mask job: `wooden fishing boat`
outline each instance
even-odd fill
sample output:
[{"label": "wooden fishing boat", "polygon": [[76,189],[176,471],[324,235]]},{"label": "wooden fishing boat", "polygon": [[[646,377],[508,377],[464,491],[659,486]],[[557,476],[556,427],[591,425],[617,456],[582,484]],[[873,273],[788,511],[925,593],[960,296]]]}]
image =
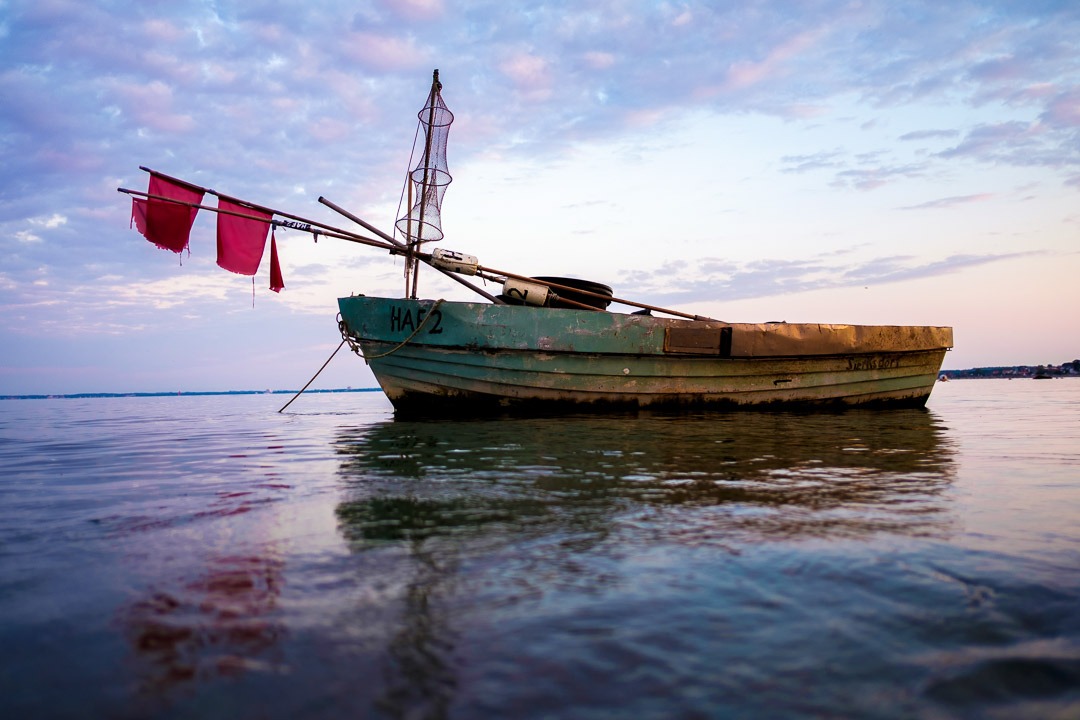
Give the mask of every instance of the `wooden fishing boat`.
[{"label": "wooden fishing boat", "polygon": [[[406,299],[356,296],[338,299],[342,337],[365,359],[397,412],[471,414],[488,410],[509,411],[591,410],[610,408],[776,407],[780,406],[871,405],[922,406],[935,384],[945,352],[952,346],[952,328],[769,323],[765,324],[729,323],[612,297],[611,287],[581,280],[527,277],[481,267],[475,257],[436,249],[429,256],[419,251],[430,235],[442,238],[441,229],[430,227],[450,178],[442,152],[452,117],[442,104],[437,72],[424,109],[419,114],[423,152],[410,178],[417,202],[409,201],[409,214],[397,222],[407,257],[418,258],[445,272],[480,276],[503,284],[503,292],[496,298],[471,285],[491,303],[427,301],[417,299],[415,272],[406,271]],[[643,310],[626,314],[606,311],[612,301]],[[331,204],[335,209],[377,233],[374,228]],[[652,316],[653,310],[673,317]]]},{"label": "wooden fishing boat", "polygon": [[[374,234],[374,238],[239,200],[152,171],[149,193],[119,189],[138,198],[133,203],[133,220],[148,240],[179,253],[198,209],[219,213],[219,266],[254,276],[269,228],[285,227],[376,247],[405,258],[405,294],[401,298],[350,296],[338,300],[341,341],[363,357],[398,413],[470,415],[489,411],[589,411],[613,408],[753,408],[875,405],[905,407],[925,405],[953,339],[951,327],[875,326],[790,323],[731,323],[617,297],[607,285],[577,279],[524,276],[484,266],[473,256],[437,248],[428,253],[423,246],[443,238],[440,222],[442,196],[451,180],[444,151],[452,115],[443,102],[437,69],[416,132],[419,161],[407,176],[407,208],[390,235],[320,196],[319,201]],[[487,302],[461,302],[418,298],[419,266],[427,265],[479,294]],[[284,287],[271,234],[271,290]],[[503,288],[497,297],[468,281],[474,275]],[[219,195],[217,209],[201,203],[204,193]],[[612,304],[628,308],[621,313],[608,310]]]},{"label": "wooden fishing boat", "polygon": [[489,410],[593,410],[611,408],[720,408],[873,405],[907,407],[924,405],[936,381],[946,351],[952,344],[952,330],[946,327],[870,326],[780,323],[742,324],[573,309],[353,296],[339,299],[343,332],[365,359],[396,410],[403,413],[473,413]]}]

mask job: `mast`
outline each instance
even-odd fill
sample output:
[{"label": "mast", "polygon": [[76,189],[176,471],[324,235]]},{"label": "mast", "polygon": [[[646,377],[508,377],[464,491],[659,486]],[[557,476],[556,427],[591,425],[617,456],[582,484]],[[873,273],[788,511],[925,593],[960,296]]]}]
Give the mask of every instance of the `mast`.
[{"label": "mast", "polygon": [[445,188],[452,180],[447,168],[446,149],[449,127],[453,120],[453,115],[442,100],[439,70],[435,68],[426,104],[417,115],[423,130],[423,146],[418,132],[412,157],[420,156],[418,164],[409,172],[406,183],[408,188],[407,215],[396,220],[396,228],[406,236],[405,295],[416,299],[419,267],[417,260],[423,243],[442,239],[440,208]]},{"label": "mast", "polygon": [[[421,188],[419,220],[419,226],[422,232],[427,204],[432,139],[436,98],[439,96],[442,86],[439,80],[439,69],[434,69],[431,89],[428,101],[428,118],[425,130],[425,148],[423,158],[424,173]],[[414,262],[414,269],[411,298],[416,299],[419,265]],[[409,244],[415,250],[419,245],[419,241]]]}]

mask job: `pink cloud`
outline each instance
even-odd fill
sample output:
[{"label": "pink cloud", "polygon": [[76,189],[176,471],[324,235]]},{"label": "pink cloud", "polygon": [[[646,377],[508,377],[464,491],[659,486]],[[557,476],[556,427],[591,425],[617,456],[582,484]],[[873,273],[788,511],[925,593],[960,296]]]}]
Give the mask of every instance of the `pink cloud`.
[{"label": "pink cloud", "polygon": [[1024,69],[1023,65],[1011,56],[1007,56],[984,61],[977,64],[970,70],[970,75],[977,79],[985,81],[1009,81],[1019,77]]},{"label": "pink cloud", "polygon": [[325,117],[314,120],[308,127],[308,131],[313,138],[325,143],[331,143],[339,141],[345,138],[348,134],[350,130],[350,124],[338,119]]},{"label": "pink cloud", "polygon": [[657,107],[645,110],[633,110],[626,112],[624,119],[628,126],[639,128],[656,126],[670,116],[670,110],[666,108]]},{"label": "pink cloud", "polygon": [[844,170],[837,173],[836,178],[832,184],[836,187],[853,187],[859,190],[873,190],[895,181],[900,178],[916,178],[923,175],[925,168],[920,165],[902,165],[898,166],[883,166],[875,168],[869,168]]},{"label": "pink cloud", "polygon": [[432,20],[442,16],[445,11],[444,0],[381,0],[380,4],[385,10],[398,17],[410,20]]},{"label": "pink cloud", "polygon": [[426,52],[418,47],[411,38],[384,36],[366,32],[353,32],[345,36],[347,44],[343,49],[345,55],[364,64],[368,68],[384,71],[389,71],[410,69],[427,63]]},{"label": "pink cloud", "polygon": [[186,34],[185,30],[170,22],[162,19],[148,19],[142,23],[142,32],[147,40],[170,43],[174,43],[180,41]]},{"label": "pink cloud", "polygon": [[1049,103],[1047,108],[1041,117],[1042,121],[1052,126],[1069,128],[1080,127],[1080,89],[1060,95]]},{"label": "pink cloud", "polygon": [[1018,99],[1028,100],[1039,99],[1051,95],[1057,91],[1057,86],[1051,83],[1035,83],[1024,88],[1015,95]]},{"label": "pink cloud", "polygon": [[937,153],[938,157],[949,158],[966,156],[991,157],[1002,149],[1025,147],[1039,134],[1046,129],[1038,123],[1027,123],[1019,121],[1008,121],[991,125],[981,125],[970,130],[962,141],[956,146]]},{"label": "pink cloud", "polygon": [[689,10],[685,10],[674,18],[671,24],[675,27],[682,27],[691,24],[693,20],[693,15]]},{"label": "pink cloud", "polygon": [[802,103],[795,103],[781,108],[779,114],[783,117],[791,119],[811,119],[822,116],[829,112],[829,108],[827,106]]},{"label": "pink cloud", "polygon": [[583,58],[586,64],[593,69],[602,70],[612,67],[616,61],[615,57],[612,53],[592,51],[584,54]]},{"label": "pink cloud", "polygon": [[374,103],[371,93],[366,91],[362,85],[358,84],[354,74],[337,70],[323,71],[321,81],[333,97],[337,98],[354,122],[368,121],[378,115],[378,108]]},{"label": "pink cloud", "polygon": [[501,64],[499,70],[512,81],[520,93],[525,99],[534,101],[545,100],[551,96],[553,83],[549,69],[548,62],[542,57],[527,53],[518,53]]},{"label": "pink cloud", "polygon": [[911,206],[904,207],[905,210],[932,209],[938,209],[973,203],[989,201],[995,197],[995,193],[979,193],[970,195],[946,197]]},{"label": "pink cloud", "polygon": [[185,133],[195,128],[195,122],[190,114],[173,112],[173,92],[171,87],[160,81],[155,81],[146,84],[128,83],[116,83],[111,90],[120,97],[126,115],[130,116],[137,125],[165,133]]},{"label": "pink cloud", "polygon": [[788,61],[800,55],[813,46],[826,34],[824,30],[819,29],[798,34],[776,47],[760,62],[742,61],[734,63],[729,67],[724,83],[725,89],[741,89],[756,85],[771,77],[783,75],[787,70]]}]

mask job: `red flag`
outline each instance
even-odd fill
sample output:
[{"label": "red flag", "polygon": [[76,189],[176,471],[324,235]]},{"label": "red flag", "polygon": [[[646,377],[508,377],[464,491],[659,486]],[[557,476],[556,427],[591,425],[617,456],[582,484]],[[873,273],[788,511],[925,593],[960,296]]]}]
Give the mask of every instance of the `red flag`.
[{"label": "red flag", "polygon": [[[180,253],[188,244],[192,224],[198,212],[198,208],[157,199],[147,198],[145,199],[133,199],[132,219],[139,232],[158,247]],[[152,173],[149,182],[148,194],[165,197],[187,203],[200,204],[205,191],[191,186],[173,181]]]},{"label": "red flag", "polygon": [[131,222],[141,234],[145,237],[147,232],[146,217],[146,209],[147,201],[143,199],[133,198],[132,205],[132,209]]},{"label": "red flag", "polygon": [[270,281],[270,289],[276,293],[285,288],[283,280],[277,252],[276,239],[272,231],[271,236],[271,258]]},{"label": "red flag", "polygon": [[259,218],[241,217],[219,212],[217,222],[217,262],[220,267],[244,275],[255,275],[259,267],[272,217],[272,213],[256,209],[221,198],[218,205],[219,210],[231,211]]}]

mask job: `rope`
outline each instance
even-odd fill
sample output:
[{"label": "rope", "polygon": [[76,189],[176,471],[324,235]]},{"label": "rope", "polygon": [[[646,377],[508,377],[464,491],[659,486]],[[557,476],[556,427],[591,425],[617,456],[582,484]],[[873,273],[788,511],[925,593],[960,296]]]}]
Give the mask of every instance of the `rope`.
[{"label": "rope", "polygon": [[283,412],[294,401],[304,392],[325,368],[345,343],[344,338],[335,350],[303,388],[294,395],[283,407],[278,410],[279,413]]},{"label": "rope", "polygon": [[423,319],[409,336],[396,346],[387,352],[375,355],[367,355],[363,354],[359,347],[348,333],[348,329],[343,319],[339,321],[339,328],[341,329],[343,337],[343,342],[348,341],[353,352],[364,359],[367,364],[371,360],[386,357],[396,352],[413,340],[425,326],[437,309],[445,301],[440,297],[428,310]]}]

